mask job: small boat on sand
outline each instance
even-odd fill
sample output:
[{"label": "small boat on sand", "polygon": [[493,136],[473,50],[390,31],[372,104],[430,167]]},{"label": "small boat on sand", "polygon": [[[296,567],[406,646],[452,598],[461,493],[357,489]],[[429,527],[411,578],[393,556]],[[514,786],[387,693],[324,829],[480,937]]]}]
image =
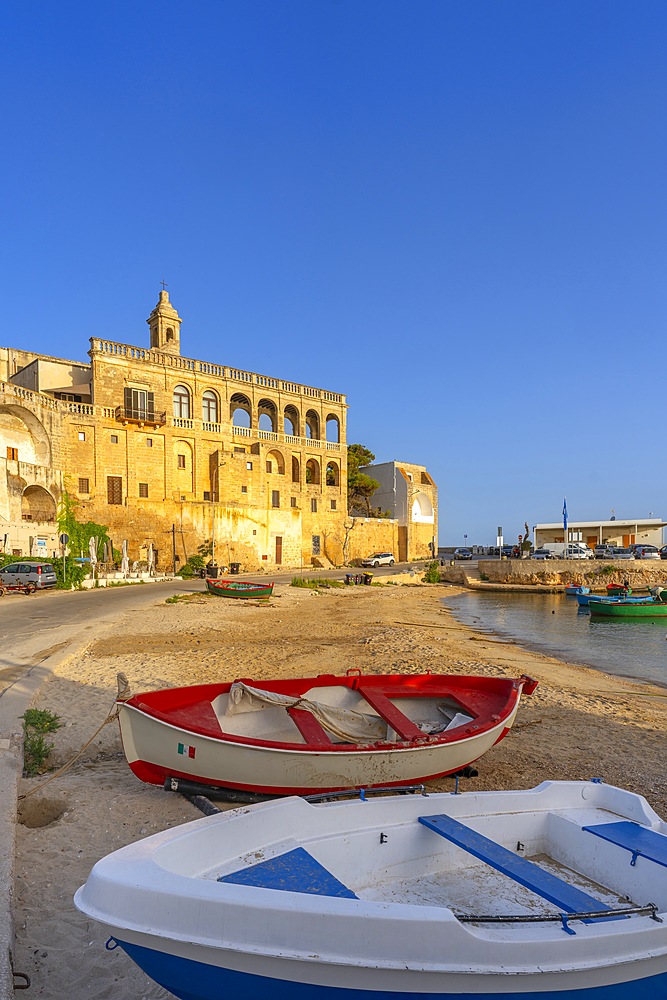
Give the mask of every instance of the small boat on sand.
[{"label": "small boat on sand", "polygon": [[538,683],[525,675],[517,679],[498,677],[427,674],[415,675],[362,675],[357,671],[346,674],[266,681],[247,680],[158,690],[129,697],[124,692],[117,701],[123,749],[132,771],[144,782],[162,785],[171,778],[265,795],[306,794],[328,790],[405,784],[457,772],[475,761],[511,730],[522,692],[531,694]]},{"label": "small boat on sand", "polygon": [[546,782],[530,790],[394,795],[365,793],[352,801],[315,802],[290,797],[218,813],[133,843],[99,861],[74,899],[76,907],[110,934],[107,950],[120,946],[151,978],[181,1000],[219,1000],[225,996],[256,1000],[499,1000],[656,1000],[667,995],[667,826],[640,795],[598,782]]},{"label": "small boat on sand", "polygon": [[209,593],[222,597],[233,598],[269,599],[272,595],[274,583],[269,584],[207,578],[205,582]]}]

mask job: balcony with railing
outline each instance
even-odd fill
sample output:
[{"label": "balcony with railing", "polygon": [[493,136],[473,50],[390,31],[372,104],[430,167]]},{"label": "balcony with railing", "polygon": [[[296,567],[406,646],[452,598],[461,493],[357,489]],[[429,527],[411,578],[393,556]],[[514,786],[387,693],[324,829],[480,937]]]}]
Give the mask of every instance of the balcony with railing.
[{"label": "balcony with railing", "polygon": [[137,408],[121,406],[117,406],[114,412],[114,416],[116,421],[124,423],[133,423],[141,425],[162,426],[166,425],[166,412],[156,413],[143,408]]}]

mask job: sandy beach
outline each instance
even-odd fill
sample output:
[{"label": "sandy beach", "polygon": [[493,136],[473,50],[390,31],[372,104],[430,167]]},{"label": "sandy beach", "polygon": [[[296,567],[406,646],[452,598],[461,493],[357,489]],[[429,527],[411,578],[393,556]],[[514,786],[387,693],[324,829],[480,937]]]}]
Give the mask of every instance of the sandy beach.
[{"label": "sandy beach", "polygon": [[[126,614],[94,640],[83,655],[62,664],[40,692],[34,706],[55,712],[65,725],[53,736],[52,768],[66,763],[91,736],[112,709],[118,671],[125,672],[134,691],[220,680],[300,676],[358,668],[367,673],[424,672],[518,676],[526,672],[540,681],[535,694],[523,700],[511,734],[478,762],[479,777],[462,782],[462,789],[529,788],[546,779],[584,779],[596,776],[644,794],[660,815],[667,818],[667,689],[622,679],[576,664],[567,664],[476,632],[454,620],[441,601],[459,588],[413,584],[399,586],[343,587],[316,591],[279,585],[268,605],[220,600],[203,595]],[[186,799],[140,783],[126,766],[116,722],[105,726],[72,768],[32,795],[50,774],[22,781],[18,841],[16,904],[17,945],[14,968],[32,977],[31,997],[83,1000],[161,998],[171,996],[146,978],[120,950],[106,952],[104,933],[75,910],[71,898],[97,859],[125,844],[154,832],[202,816]],[[432,788],[451,790],[452,779],[444,779]]]}]

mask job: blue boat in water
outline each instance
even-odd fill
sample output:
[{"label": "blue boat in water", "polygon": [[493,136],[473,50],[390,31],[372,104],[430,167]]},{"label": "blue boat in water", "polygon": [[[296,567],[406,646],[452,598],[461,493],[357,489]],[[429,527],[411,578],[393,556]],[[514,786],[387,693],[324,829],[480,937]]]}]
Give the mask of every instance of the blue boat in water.
[{"label": "blue boat in water", "polygon": [[181,1000],[214,1000],[235,996],[248,1000],[467,1000],[650,1000],[667,997],[667,826],[640,795],[598,782],[546,782],[530,790],[396,795],[363,793],[354,800],[312,801],[293,796],[219,813],[127,846],[98,862],[75,898],[76,907],[110,933],[107,948],[121,947],[150,977]]},{"label": "blue boat in water", "polygon": [[590,594],[590,588],[582,585],[569,584],[565,586],[565,591],[566,595],[570,596],[574,596],[585,595]]}]

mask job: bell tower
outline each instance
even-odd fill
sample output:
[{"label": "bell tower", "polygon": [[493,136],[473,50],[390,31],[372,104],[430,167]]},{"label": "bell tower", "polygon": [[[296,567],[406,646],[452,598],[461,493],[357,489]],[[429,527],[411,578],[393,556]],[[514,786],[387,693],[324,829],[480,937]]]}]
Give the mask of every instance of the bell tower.
[{"label": "bell tower", "polygon": [[180,356],[180,331],[181,319],[176,310],[170,302],[168,292],[163,287],[157,304],[147,320],[150,330],[150,349],[156,349]]}]

